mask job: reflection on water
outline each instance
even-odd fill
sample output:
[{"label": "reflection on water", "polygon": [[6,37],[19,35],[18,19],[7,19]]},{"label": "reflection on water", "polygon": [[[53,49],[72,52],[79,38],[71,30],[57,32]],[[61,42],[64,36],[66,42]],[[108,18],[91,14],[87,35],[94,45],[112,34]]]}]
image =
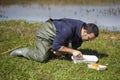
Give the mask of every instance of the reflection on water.
[{"label": "reflection on water", "polygon": [[44,21],[48,19],[49,18],[64,18],[62,17],[70,18],[79,19],[84,21],[88,23],[88,22],[92,22],[96,23],[101,26],[101,27],[109,30],[113,30],[120,31],[120,5],[108,6],[74,6],[76,5],[69,6],[71,5],[67,6],[51,6],[41,5],[34,4],[30,5],[23,5],[25,6],[19,5],[12,5],[8,7],[9,6],[5,7],[1,7],[0,5],[0,20],[7,20],[16,19],[14,20],[23,19],[29,21]]}]

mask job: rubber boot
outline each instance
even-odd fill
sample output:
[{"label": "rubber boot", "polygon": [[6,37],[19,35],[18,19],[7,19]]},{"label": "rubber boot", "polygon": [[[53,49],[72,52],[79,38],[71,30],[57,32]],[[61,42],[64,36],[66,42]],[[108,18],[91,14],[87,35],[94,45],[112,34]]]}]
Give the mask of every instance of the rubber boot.
[{"label": "rubber boot", "polygon": [[29,48],[20,48],[15,50],[14,50],[9,54],[12,56],[22,56],[26,57],[26,55],[29,51]]}]

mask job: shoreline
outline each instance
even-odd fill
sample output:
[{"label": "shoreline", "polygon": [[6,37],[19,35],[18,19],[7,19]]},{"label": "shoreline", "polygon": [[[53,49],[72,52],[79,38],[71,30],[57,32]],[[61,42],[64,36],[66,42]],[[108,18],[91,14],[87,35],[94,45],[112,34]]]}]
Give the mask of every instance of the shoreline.
[{"label": "shoreline", "polygon": [[5,0],[0,0],[0,5],[3,6],[18,5],[24,5],[29,4],[29,5],[33,4],[46,5],[101,5],[99,6],[108,5],[119,5],[120,3],[120,1],[118,0],[108,0],[110,1],[104,0],[70,0],[72,1],[66,0],[50,0],[52,1],[48,0],[35,0],[37,1],[33,0],[28,0],[30,1],[24,0],[9,0],[11,1]]}]

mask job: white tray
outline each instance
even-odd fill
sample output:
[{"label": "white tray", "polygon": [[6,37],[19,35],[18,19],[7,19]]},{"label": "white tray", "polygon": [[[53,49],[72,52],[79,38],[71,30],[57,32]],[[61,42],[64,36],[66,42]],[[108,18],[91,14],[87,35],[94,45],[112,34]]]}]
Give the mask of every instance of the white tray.
[{"label": "white tray", "polygon": [[93,64],[88,64],[88,68],[99,70],[106,70],[107,68],[107,66],[102,65],[98,65],[98,67],[95,67],[91,65]]},{"label": "white tray", "polygon": [[99,60],[98,59],[95,55],[83,55],[83,58],[78,58],[74,56],[71,56],[71,57],[74,62],[75,63],[84,62],[91,63],[95,63]]}]

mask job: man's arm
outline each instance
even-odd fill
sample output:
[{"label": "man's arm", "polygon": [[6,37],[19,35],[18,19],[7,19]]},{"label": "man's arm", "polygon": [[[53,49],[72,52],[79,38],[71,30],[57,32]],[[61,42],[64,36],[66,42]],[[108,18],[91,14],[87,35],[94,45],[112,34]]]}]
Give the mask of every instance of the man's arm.
[{"label": "man's arm", "polygon": [[80,51],[72,49],[73,48],[64,47],[66,46],[61,46],[61,48],[57,51],[52,52],[57,55],[59,55],[63,53],[73,54],[71,55],[75,56],[79,58],[82,57],[82,53]]}]

